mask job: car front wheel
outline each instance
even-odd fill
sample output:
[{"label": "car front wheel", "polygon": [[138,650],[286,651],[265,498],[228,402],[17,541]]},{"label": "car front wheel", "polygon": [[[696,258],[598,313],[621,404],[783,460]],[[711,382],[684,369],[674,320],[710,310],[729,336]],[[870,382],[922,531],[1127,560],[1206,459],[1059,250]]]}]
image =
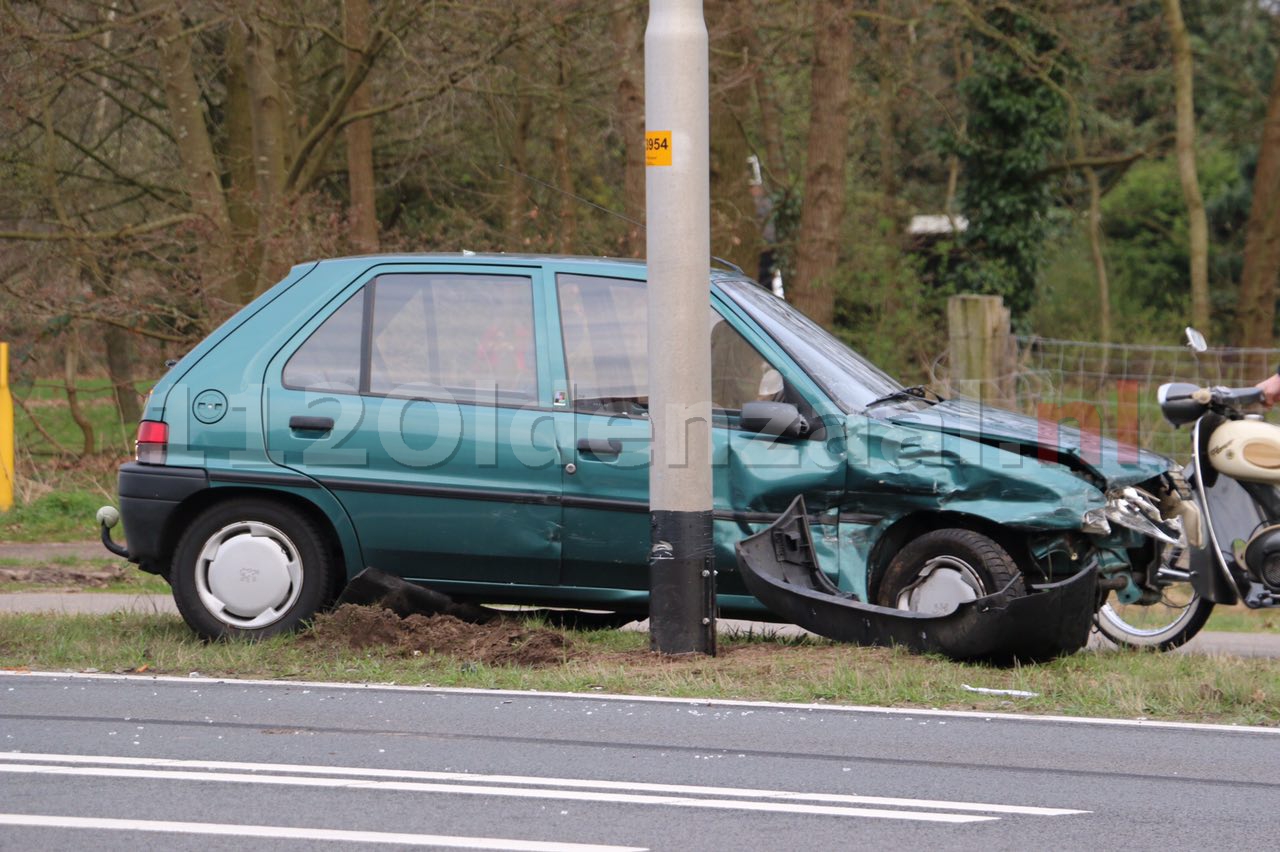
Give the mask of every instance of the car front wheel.
[{"label": "car front wheel", "polygon": [[328,600],[332,585],[332,561],[319,528],[311,519],[289,506],[265,499],[234,499],[209,508],[196,517],[178,542],[170,577],[176,604],[185,621],[204,639],[221,639],[235,636],[261,638],[293,630],[316,613]]},{"label": "car front wheel", "polygon": [[1015,596],[1025,595],[1025,586],[1014,560],[996,541],[976,531],[959,528],[932,530],[915,539],[895,555],[880,581],[876,601],[881,606],[939,616],[949,614],[962,604],[999,591]]}]

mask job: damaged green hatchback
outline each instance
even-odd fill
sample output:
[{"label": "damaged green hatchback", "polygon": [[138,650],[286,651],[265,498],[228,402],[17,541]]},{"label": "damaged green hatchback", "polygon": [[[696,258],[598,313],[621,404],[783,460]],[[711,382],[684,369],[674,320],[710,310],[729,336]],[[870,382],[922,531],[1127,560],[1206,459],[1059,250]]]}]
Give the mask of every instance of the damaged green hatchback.
[{"label": "damaged green hatchback", "polygon": [[[642,616],[647,608],[649,537],[645,264],[641,262],[584,258],[466,254],[357,257],[302,264],[182,358],[154,388],[138,431],[137,460],[121,467],[118,493],[129,541],[107,545],[169,581],[182,616],[201,636],[267,635],[290,629],[332,602],[351,577],[371,566],[463,600],[588,608]],[[1024,417],[904,387],[737,271],[712,270],[709,284],[718,609],[721,615],[783,619],[854,641],[896,642],[948,652],[948,643],[910,641],[924,625],[1012,609],[1014,600],[1036,602],[1007,632],[1045,631],[1046,612],[1061,620],[1043,646],[1050,654],[1079,648],[1094,612],[1109,592],[1133,601],[1150,592],[1162,542],[1178,538],[1176,484],[1167,460]],[[738,566],[738,544],[764,530],[767,547]]]}]

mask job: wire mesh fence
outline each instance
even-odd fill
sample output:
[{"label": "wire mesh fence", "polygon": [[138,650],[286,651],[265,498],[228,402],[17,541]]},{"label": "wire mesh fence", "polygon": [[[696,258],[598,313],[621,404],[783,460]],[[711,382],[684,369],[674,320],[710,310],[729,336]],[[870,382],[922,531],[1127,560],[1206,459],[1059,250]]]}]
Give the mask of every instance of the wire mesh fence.
[{"label": "wire mesh fence", "polygon": [[999,386],[1012,388],[1014,408],[1037,417],[1044,424],[1069,425],[1185,461],[1189,453],[1189,430],[1175,430],[1160,414],[1156,391],[1162,383],[1177,381],[1205,385],[1248,387],[1267,377],[1280,359],[1280,350],[1221,348],[1197,354],[1187,347],[1097,343],[1033,337],[1013,337],[1012,357],[1003,364],[1006,375],[997,377]]}]

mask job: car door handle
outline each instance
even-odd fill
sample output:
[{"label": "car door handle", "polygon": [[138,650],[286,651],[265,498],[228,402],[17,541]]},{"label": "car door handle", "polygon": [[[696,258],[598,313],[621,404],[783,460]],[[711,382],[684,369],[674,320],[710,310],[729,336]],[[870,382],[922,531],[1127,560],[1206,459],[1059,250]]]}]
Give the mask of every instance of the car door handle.
[{"label": "car door handle", "polygon": [[332,431],[334,427],[334,419],[330,417],[306,416],[292,416],[289,420],[289,425],[290,429],[300,431],[306,431],[325,432]]},{"label": "car door handle", "polygon": [[579,453],[584,453],[600,457],[611,456],[618,456],[623,448],[621,442],[615,439],[599,439],[583,438],[578,440],[576,446]]}]

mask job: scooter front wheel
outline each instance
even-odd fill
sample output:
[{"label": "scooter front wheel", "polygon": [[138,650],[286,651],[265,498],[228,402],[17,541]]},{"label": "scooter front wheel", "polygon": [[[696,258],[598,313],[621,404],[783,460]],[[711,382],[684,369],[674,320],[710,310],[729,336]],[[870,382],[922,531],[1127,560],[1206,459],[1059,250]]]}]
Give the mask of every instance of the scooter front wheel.
[{"label": "scooter front wheel", "polygon": [[1163,586],[1160,600],[1150,604],[1122,604],[1114,592],[1110,593],[1095,616],[1098,631],[1117,645],[1138,648],[1149,648],[1166,651],[1184,644],[1197,634],[1207,621],[1214,607],[1214,603],[1201,597],[1188,582],[1176,582]]}]

